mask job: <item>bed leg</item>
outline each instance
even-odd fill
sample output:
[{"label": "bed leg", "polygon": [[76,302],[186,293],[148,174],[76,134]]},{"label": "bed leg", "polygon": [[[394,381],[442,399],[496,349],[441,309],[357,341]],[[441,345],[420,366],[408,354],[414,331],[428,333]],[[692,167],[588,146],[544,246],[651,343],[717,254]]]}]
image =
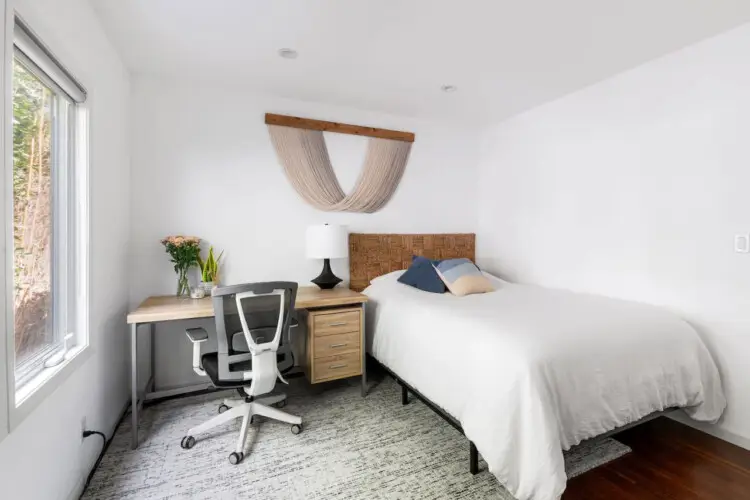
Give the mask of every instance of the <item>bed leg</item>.
[{"label": "bed leg", "polygon": [[407,405],[409,401],[408,396],[408,390],[406,386],[402,384],[401,387],[401,395],[402,405]]},{"label": "bed leg", "polygon": [[470,449],[470,471],[472,475],[476,475],[479,471],[478,470],[478,454],[477,449],[473,442],[469,441]]}]

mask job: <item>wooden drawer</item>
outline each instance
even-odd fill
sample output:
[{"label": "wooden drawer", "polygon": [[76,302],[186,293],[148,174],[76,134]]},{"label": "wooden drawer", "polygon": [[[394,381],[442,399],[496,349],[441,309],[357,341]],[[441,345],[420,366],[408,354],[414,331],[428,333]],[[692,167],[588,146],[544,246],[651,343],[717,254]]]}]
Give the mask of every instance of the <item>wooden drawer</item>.
[{"label": "wooden drawer", "polygon": [[360,375],[361,373],[361,352],[358,350],[355,352],[314,359],[313,364],[313,383]]},{"label": "wooden drawer", "polygon": [[314,358],[320,358],[340,354],[355,352],[360,352],[360,339],[361,335],[359,331],[348,333],[329,335],[314,338]]},{"label": "wooden drawer", "polygon": [[313,316],[314,326],[314,336],[316,337],[353,332],[359,332],[361,328],[360,310],[349,310],[351,311],[338,312],[326,314],[316,314]]}]

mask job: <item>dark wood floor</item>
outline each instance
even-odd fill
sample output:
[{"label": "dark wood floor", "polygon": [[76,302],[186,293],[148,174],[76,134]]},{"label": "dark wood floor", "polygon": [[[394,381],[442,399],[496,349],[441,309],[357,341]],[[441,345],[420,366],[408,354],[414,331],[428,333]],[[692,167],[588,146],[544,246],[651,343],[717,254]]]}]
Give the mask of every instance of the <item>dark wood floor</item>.
[{"label": "dark wood floor", "polygon": [[633,451],[623,457],[569,481],[563,500],[718,500],[750,500],[750,452],[666,418],[662,417],[618,434],[615,438],[631,447]]}]

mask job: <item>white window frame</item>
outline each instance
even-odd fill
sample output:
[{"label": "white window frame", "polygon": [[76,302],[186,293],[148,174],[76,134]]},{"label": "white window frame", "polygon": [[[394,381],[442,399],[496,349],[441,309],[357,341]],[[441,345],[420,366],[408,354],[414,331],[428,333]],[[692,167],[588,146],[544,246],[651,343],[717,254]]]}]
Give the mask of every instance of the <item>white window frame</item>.
[{"label": "white window frame", "polygon": [[[68,99],[68,106],[58,105],[58,113],[67,108],[67,125],[74,140],[68,142],[62,150],[68,157],[69,174],[62,179],[53,178],[53,183],[69,183],[64,190],[67,199],[58,207],[59,196],[53,196],[53,210],[63,208],[70,215],[64,219],[67,227],[53,224],[53,241],[61,235],[60,231],[67,231],[67,245],[56,255],[53,276],[53,293],[61,293],[60,282],[69,284],[65,294],[70,307],[64,306],[67,330],[74,330],[75,346],[66,351],[61,361],[53,366],[46,366],[16,391],[15,368],[13,253],[13,122],[13,63],[16,50],[14,41],[17,13],[8,5],[5,18],[5,53],[3,69],[4,94],[3,107],[4,174],[2,178],[3,216],[5,231],[5,264],[2,269],[5,285],[0,294],[5,303],[6,342],[2,342],[5,352],[0,347],[0,362],[6,362],[6,368],[0,376],[0,383],[5,379],[3,400],[0,405],[4,415],[0,417],[0,425],[7,415],[7,432],[11,432],[49,395],[90,357],[89,316],[90,287],[89,262],[90,257],[89,238],[90,217],[89,213],[90,191],[89,185],[90,143],[90,126],[89,121],[91,101],[83,90],[84,102],[78,102]],[[70,82],[59,86],[51,74],[59,78],[56,68],[35,63],[34,74],[41,70],[45,84],[52,84],[69,96]],[[43,42],[40,46],[56,60]],[[59,280],[59,271],[66,275],[65,279]],[[72,250],[75,255],[68,258],[65,254]],[[5,430],[0,428],[0,440]]]}]

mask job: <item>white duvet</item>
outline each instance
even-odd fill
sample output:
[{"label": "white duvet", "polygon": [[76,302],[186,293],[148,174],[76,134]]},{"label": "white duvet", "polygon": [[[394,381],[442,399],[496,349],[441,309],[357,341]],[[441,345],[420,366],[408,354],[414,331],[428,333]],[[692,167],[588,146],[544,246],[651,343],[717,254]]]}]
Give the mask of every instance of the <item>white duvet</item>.
[{"label": "white duvet", "polygon": [[496,292],[462,297],[424,292],[397,282],[397,272],[374,280],[364,293],[368,295],[368,352],[457,419],[498,480],[520,500],[557,500],[565,490],[566,479],[562,451],[588,438],[593,437],[669,407],[682,407],[694,420],[716,422],[726,405],[716,365],[694,329],[680,318],[658,307],[590,295],[507,283],[497,279]]}]

